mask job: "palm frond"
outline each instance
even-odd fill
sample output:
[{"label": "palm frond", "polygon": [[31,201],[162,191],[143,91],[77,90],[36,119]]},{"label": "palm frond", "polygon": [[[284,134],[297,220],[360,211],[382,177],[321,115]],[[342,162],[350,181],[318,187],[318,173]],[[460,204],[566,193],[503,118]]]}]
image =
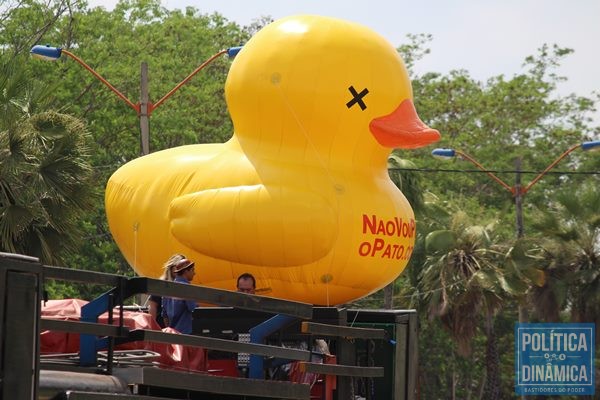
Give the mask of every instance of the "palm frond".
[{"label": "palm frond", "polygon": [[0,74],[0,111],[3,116],[0,123],[0,232],[1,247],[7,250],[40,257],[44,263],[61,260],[61,252],[69,251],[78,235],[79,227],[77,216],[90,207],[95,193],[91,188],[92,171],[89,161],[88,134],[83,123],[74,117],[53,111],[43,111],[47,105],[50,93],[48,87],[27,76],[26,72],[9,65],[1,67],[4,74]]}]

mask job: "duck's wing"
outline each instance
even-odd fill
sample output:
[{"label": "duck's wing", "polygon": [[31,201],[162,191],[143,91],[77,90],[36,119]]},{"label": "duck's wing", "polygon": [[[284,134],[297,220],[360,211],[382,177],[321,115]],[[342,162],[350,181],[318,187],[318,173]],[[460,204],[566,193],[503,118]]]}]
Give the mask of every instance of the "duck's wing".
[{"label": "duck's wing", "polygon": [[170,206],[169,215],[171,232],[178,241],[196,251],[211,257],[244,264],[266,266],[291,266],[302,265],[313,262],[325,256],[331,249],[337,235],[338,226],[336,212],[326,199],[314,192],[310,192],[279,186],[252,185],[214,189],[197,192],[174,199]]}]

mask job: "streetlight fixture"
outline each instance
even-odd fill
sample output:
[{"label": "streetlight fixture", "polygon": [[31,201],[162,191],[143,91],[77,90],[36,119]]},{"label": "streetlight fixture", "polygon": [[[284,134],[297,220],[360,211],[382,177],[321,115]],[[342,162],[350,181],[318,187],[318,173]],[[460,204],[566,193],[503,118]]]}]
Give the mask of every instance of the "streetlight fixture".
[{"label": "streetlight fixture", "polygon": [[148,88],[147,65],[144,61],[141,66],[141,101],[135,104],[81,59],[72,53],[64,49],[55,47],[39,45],[34,45],[30,51],[32,56],[47,61],[57,61],[63,54],[73,59],[82,66],[111,90],[115,94],[137,113],[140,120],[140,130],[141,134],[140,138],[141,150],[142,155],[149,154],[149,118],[153,111],[157,108],[201,70],[221,55],[226,54],[231,58],[235,57],[242,47],[233,47],[219,51],[199,66],[183,80],[155,103],[148,101]]},{"label": "streetlight fixture", "polygon": [[[478,162],[470,156],[461,151],[447,148],[443,149],[439,148],[432,151],[432,155],[437,158],[449,160],[456,157],[467,160],[473,164],[510,192],[515,198],[517,238],[524,237],[524,232],[522,202],[523,197],[535,183],[536,183],[551,169],[570,153],[579,148],[584,151],[596,150],[600,150],[600,140],[594,141],[584,142],[573,146],[565,151],[540,173],[525,187],[521,187],[520,176],[520,158],[517,159],[516,166],[516,181],[514,186],[509,185],[490,171],[486,169]],[[528,313],[526,304],[519,303],[519,322],[526,322]]]},{"label": "streetlight fixture", "polygon": [[600,150],[600,140],[594,141],[584,142],[573,146],[565,151],[547,167],[532,180],[529,184],[524,187],[520,185],[520,164],[517,169],[517,177],[515,186],[509,185],[470,156],[462,151],[446,148],[439,148],[432,151],[433,156],[440,159],[451,159],[456,157],[467,160],[473,164],[479,169],[486,173],[492,179],[510,192],[515,199],[516,213],[517,237],[520,238],[524,236],[524,232],[522,206],[522,198],[530,189],[537,182],[550,170],[569,154],[578,148],[584,151],[596,150]]}]

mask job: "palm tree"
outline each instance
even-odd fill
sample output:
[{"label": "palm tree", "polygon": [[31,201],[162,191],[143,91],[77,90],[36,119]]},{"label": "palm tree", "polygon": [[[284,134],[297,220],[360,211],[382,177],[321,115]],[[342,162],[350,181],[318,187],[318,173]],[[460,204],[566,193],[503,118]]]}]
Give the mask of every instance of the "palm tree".
[{"label": "palm tree", "polygon": [[[416,165],[410,161],[402,158],[395,154],[391,154],[388,158],[388,170],[390,178],[394,183],[403,193],[417,215],[424,209],[424,199],[420,176],[415,173]],[[393,308],[393,294],[396,281],[393,281],[384,288],[384,309],[389,309]]]},{"label": "palm tree", "polygon": [[494,230],[492,224],[486,226],[476,225],[464,211],[456,211],[452,216],[448,229],[443,229],[430,232],[425,239],[427,257],[420,278],[420,291],[425,299],[430,317],[438,317],[457,345],[456,352],[466,358],[471,352],[471,344],[481,323],[482,314],[484,331],[487,338],[486,351],[486,376],[483,388],[485,399],[500,399],[500,381],[499,358],[494,327],[494,316],[501,306],[503,300],[512,295],[517,290],[512,273],[504,269],[507,249],[489,234]]},{"label": "palm tree", "polygon": [[394,183],[403,193],[411,205],[416,214],[420,213],[424,208],[424,192],[420,175],[416,173],[417,166],[409,160],[401,158],[396,154],[391,154],[388,158],[388,171],[391,179]]},{"label": "palm tree", "polygon": [[600,319],[600,191],[597,181],[582,187],[574,193],[570,191],[556,194],[549,210],[545,212],[539,212],[533,224],[545,237],[540,241],[544,252],[545,271],[547,278],[545,286],[531,290],[531,299],[538,317],[548,321],[559,321],[559,310],[570,310],[570,320],[577,322],[594,322],[597,326]]},{"label": "palm tree", "polygon": [[0,250],[9,252],[22,253],[40,258],[43,263],[61,264],[61,252],[72,249],[78,238],[78,218],[84,210],[90,209],[92,203],[91,176],[92,171],[89,161],[87,142],[88,136],[84,124],[78,119],[68,115],[48,110],[51,89],[26,75],[22,60],[16,59],[11,63],[2,67],[0,74],[0,112],[3,116],[0,122]]}]

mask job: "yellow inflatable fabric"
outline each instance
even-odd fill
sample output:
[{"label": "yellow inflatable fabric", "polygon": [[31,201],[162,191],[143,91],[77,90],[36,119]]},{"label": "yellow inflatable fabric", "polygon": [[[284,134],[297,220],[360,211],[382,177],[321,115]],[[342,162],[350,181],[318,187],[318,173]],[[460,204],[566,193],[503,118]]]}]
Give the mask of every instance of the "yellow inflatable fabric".
[{"label": "yellow inflatable fabric", "polygon": [[412,89],[404,64],[393,46],[373,31],[355,23],[319,16],[303,15],[281,19],[263,28],[247,43],[233,61],[226,81],[225,94],[235,130],[231,139],[223,144],[188,145],[161,151],[134,160],[119,168],[108,181],[105,202],[110,230],[124,256],[138,274],[158,278],[163,262],[173,253],[182,253],[196,262],[197,275],[192,283],[235,291],[237,276],[247,271],[256,277],[258,294],[321,305],[338,305],[366,296],[393,281],[404,269],[413,250],[415,235],[414,213],[406,199],[389,178],[386,163],[392,148],[416,148],[439,140],[439,133],[425,125],[417,116],[412,100]]}]

